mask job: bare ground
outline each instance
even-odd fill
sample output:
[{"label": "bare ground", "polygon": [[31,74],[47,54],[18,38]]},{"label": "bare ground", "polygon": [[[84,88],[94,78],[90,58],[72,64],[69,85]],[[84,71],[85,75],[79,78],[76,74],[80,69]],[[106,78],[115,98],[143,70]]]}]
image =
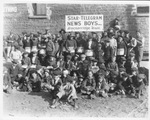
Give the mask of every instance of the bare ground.
[{"label": "bare ground", "polygon": [[76,111],[71,105],[62,104],[55,109],[51,109],[50,107],[51,101],[50,94],[47,92],[34,93],[22,92],[17,91],[14,89],[12,94],[8,95],[10,94],[3,93],[3,109],[4,115],[8,116],[17,117],[25,117],[23,116],[32,117],[143,117],[148,117],[148,97],[147,90],[146,90],[144,95],[139,99],[129,96],[123,97],[119,95],[106,98],[97,97],[96,99],[92,100],[85,98],[81,97],[79,94],[79,98],[77,102],[79,107]]}]

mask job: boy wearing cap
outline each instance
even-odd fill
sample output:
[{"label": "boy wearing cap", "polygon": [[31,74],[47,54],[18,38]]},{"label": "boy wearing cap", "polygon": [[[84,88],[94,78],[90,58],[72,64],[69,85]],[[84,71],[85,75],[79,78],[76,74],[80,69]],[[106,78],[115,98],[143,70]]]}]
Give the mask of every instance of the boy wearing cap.
[{"label": "boy wearing cap", "polygon": [[39,59],[37,55],[37,51],[32,51],[32,55],[30,59],[31,59],[31,65],[37,65],[35,66],[40,65]]},{"label": "boy wearing cap", "polygon": [[140,30],[136,31],[137,36],[136,41],[137,39],[137,44],[135,52],[136,52],[136,56],[135,57],[138,63],[138,67],[140,67],[140,62],[142,61],[143,55],[143,51],[145,39],[142,34]]},{"label": "boy wearing cap", "polygon": [[88,96],[89,99],[94,99],[95,97],[95,90],[96,84],[95,79],[93,75],[92,71],[88,71],[88,75],[84,81],[83,82],[81,92],[83,94],[89,95]]},{"label": "boy wearing cap", "polygon": [[108,69],[110,70],[110,75],[111,74],[113,74],[111,72],[114,71],[118,72],[118,64],[116,62],[116,57],[115,56],[113,57],[112,58],[111,62],[108,63],[107,68]]},{"label": "boy wearing cap", "polygon": [[120,58],[123,57],[125,57],[127,53],[127,47],[124,41],[122,36],[120,36],[118,37],[117,48],[117,62],[120,62]]},{"label": "boy wearing cap", "polygon": [[30,35],[28,33],[25,37],[24,35],[23,42],[23,48],[24,48],[26,52],[30,53],[31,51],[31,44]]},{"label": "boy wearing cap", "polygon": [[10,59],[11,61],[16,60],[21,64],[22,56],[22,54],[19,50],[19,46],[14,46],[14,51],[11,51],[10,55]]},{"label": "boy wearing cap", "polygon": [[77,44],[75,38],[75,34],[73,33],[70,34],[72,35],[69,35],[67,40],[66,41],[65,45],[67,52],[71,54],[72,57],[75,53],[76,47],[77,49]]},{"label": "boy wearing cap", "polygon": [[117,41],[114,37],[114,34],[113,33],[109,33],[108,37],[109,35],[110,47],[111,47],[113,51],[112,50],[113,54],[112,52],[113,56],[116,56],[117,50]]},{"label": "boy wearing cap", "polygon": [[106,41],[104,48],[103,47],[104,55],[105,65],[107,65],[111,60],[113,56],[113,50],[111,46],[110,48],[110,42],[111,41],[107,40]]},{"label": "boy wearing cap", "polygon": [[21,66],[21,64],[18,64],[20,63],[16,60],[13,60],[12,63],[7,63],[3,65],[6,66],[7,70],[8,68],[8,72],[10,75],[11,79],[11,83],[14,84],[16,83],[17,85],[18,83],[23,76],[23,70]]},{"label": "boy wearing cap", "polygon": [[54,102],[51,107],[51,108],[55,108],[57,106],[58,102],[62,97],[66,96],[67,98],[67,102],[72,103],[74,103],[72,105],[74,106],[72,107],[78,108],[78,106],[76,104],[76,99],[78,98],[76,92],[74,85],[72,84],[73,78],[69,76],[67,76],[67,81],[66,85],[65,85],[61,87],[59,92],[58,92],[56,96],[57,96]]},{"label": "boy wearing cap", "polygon": [[8,72],[8,70],[4,65],[3,70],[3,91],[10,94],[12,91],[12,87],[13,89],[10,76]]},{"label": "boy wearing cap", "polygon": [[143,74],[138,74],[136,78],[135,76],[135,79],[131,79],[133,80],[133,86],[134,94],[136,98],[141,98],[139,97],[143,94],[142,91],[145,85],[144,86],[144,81],[143,80],[145,79],[145,75]]},{"label": "boy wearing cap", "polygon": [[73,67],[73,62],[71,60],[72,56],[71,55],[67,55],[67,59],[64,63],[63,68],[68,70],[71,71],[72,71]]},{"label": "boy wearing cap", "polygon": [[40,92],[41,90],[41,77],[40,76],[35,69],[30,71],[27,81],[28,83],[28,90],[31,91],[36,92]]},{"label": "boy wearing cap", "polygon": [[55,47],[53,42],[50,37],[48,37],[45,39],[46,45],[46,52],[49,52],[51,54],[49,55],[54,55],[55,51]]},{"label": "boy wearing cap", "polygon": [[135,54],[134,53],[130,53],[130,56],[125,64],[126,72],[129,74],[131,74],[131,71],[133,67],[134,67],[138,68],[138,64],[136,60],[135,59]]},{"label": "boy wearing cap", "polygon": [[125,95],[126,94],[130,94],[132,91],[132,80],[127,73],[123,73],[119,80],[120,80],[118,84],[118,87],[121,93],[121,94]]},{"label": "boy wearing cap", "polygon": [[37,47],[38,43],[38,35],[35,34],[33,39],[31,39],[31,47],[32,47],[31,51],[38,51]]},{"label": "boy wearing cap", "polygon": [[11,31],[9,35],[6,39],[7,43],[7,57],[10,57],[10,53],[13,45],[13,43],[16,39],[13,33]]},{"label": "boy wearing cap", "polygon": [[107,82],[106,83],[105,75],[104,75],[100,73],[99,75],[98,73],[98,78],[96,86],[96,94],[99,95],[97,96],[108,97],[109,86]]}]

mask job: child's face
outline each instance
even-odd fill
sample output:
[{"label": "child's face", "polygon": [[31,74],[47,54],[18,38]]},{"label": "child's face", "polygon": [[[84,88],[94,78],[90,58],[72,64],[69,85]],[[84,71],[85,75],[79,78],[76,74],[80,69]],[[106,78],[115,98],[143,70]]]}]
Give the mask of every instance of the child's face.
[{"label": "child's face", "polygon": [[103,78],[104,77],[99,77],[99,82],[102,82]]},{"label": "child's face", "polygon": [[106,46],[109,46],[109,42],[106,42]]},{"label": "child's face", "polygon": [[88,76],[91,77],[93,77],[93,73],[92,72],[88,72]]},{"label": "child's face", "polygon": [[136,71],[132,71],[132,75],[136,75]]},{"label": "child's face", "polygon": [[47,72],[45,72],[46,77],[50,76],[49,75],[49,73]]},{"label": "child's face", "polygon": [[96,66],[97,64],[97,62],[94,62],[93,65]]},{"label": "child's face", "polygon": [[28,57],[28,54],[25,54],[24,57]]},{"label": "child's face", "polygon": [[123,77],[123,80],[126,81],[127,79],[127,77]]},{"label": "child's face", "polygon": [[79,81],[82,82],[83,80],[83,78],[79,78]]},{"label": "child's face", "polygon": [[116,60],[116,58],[114,56],[112,59],[112,62],[115,62]]},{"label": "child's face", "polygon": [[75,73],[73,73],[73,76],[76,77],[78,75]]},{"label": "child's face", "polygon": [[34,52],[33,57],[36,57],[37,54],[35,53]]},{"label": "child's face", "polygon": [[37,74],[36,73],[32,73],[32,77],[35,78],[37,77]]},{"label": "child's face", "polygon": [[54,76],[54,80],[58,80],[59,78],[59,76]]}]

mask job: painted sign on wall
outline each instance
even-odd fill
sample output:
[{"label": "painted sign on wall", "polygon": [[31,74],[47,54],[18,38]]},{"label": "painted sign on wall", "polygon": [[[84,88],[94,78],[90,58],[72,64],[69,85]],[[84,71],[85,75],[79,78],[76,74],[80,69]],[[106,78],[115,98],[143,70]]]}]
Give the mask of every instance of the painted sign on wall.
[{"label": "painted sign on wall", "polygon": [[8,13],[17,12],[17,7],[4,7],[4,12]]},{"label": "painted sign on wall", "polygon": [[65,28],[67,32],[76,31],[103,31],[103,23],[104,25],[103,20],[103,15],[66,15],[65,18]]}]

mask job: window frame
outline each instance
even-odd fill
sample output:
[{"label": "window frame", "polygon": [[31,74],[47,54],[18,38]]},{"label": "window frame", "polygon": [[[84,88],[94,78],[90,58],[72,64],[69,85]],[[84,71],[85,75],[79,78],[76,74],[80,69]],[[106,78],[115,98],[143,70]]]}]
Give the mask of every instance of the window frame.
[{"label": "window frame", "polygon": [[149,13],[138,13],[137,11],[138,7],[150,7],[149,5],[136,5],[136,16],[140,16],[143,17],[141,16],[145,17],[149,17]]},{"label": "window frame", "polygon": [[[46,19],[47,17],[47,7],[48,7],[46,3],[46,14],[44,15],[35,15],[34,12],[32,16],[30,15],[29,14],[28,18],[35,19]],[[36,3],[30,3],[33,4],[38,4]]]}]

